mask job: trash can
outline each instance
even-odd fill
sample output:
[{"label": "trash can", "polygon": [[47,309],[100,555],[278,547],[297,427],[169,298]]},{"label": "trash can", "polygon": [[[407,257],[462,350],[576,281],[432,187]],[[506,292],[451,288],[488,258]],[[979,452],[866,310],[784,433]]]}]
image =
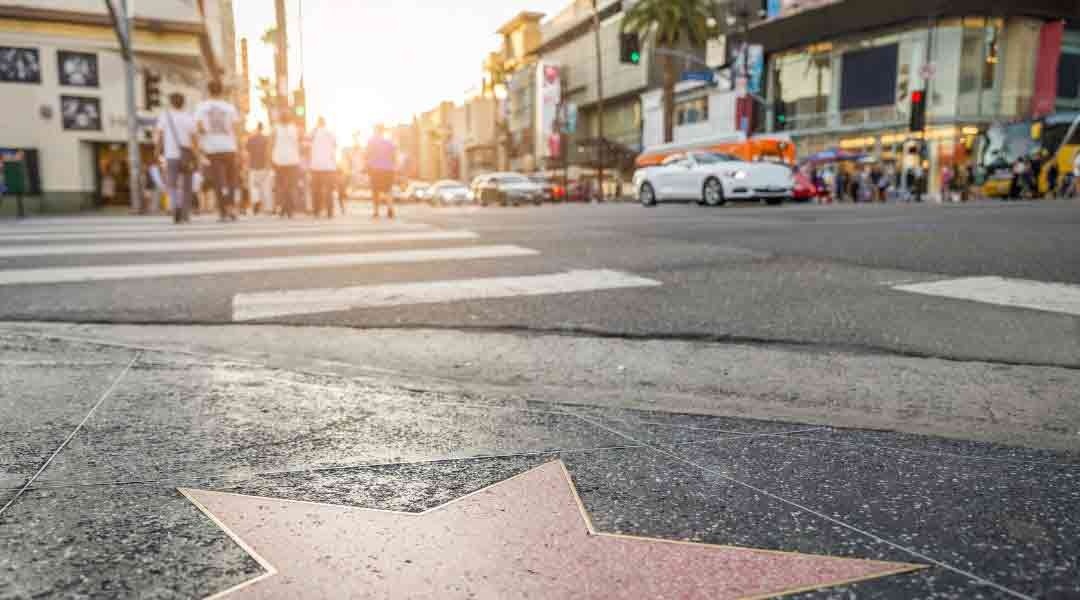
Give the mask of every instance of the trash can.
[{"label": "trash can", "polygon": [[29,192],[29,179],[26,164],[20,151],[13,159],[0,159],[2,166],[2,181],[0,181],[0,198],[4,195],[15,195],[17,206],[17,218],[25,218],[25,211],[22,197]]}]

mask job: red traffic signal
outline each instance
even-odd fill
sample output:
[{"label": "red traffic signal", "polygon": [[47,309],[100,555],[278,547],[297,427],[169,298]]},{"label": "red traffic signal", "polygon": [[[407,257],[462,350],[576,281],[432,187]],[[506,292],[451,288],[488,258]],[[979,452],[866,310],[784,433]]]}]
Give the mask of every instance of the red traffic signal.
[{"label": "red traffic signal", "polygon": [[926,117],[926,113],[925,90],[921,89],[911,91],[911,98],[909,120],[909,130],[912,132],[920,132],[925,129]]}]

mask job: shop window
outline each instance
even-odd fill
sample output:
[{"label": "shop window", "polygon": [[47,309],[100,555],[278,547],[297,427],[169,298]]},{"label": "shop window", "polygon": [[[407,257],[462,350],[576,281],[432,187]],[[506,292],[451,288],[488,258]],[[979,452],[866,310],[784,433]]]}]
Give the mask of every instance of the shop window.
[{"label": "shop window", "polygon": [[818,53],[801,53],[779,57],[775,64],[773,84],[775,97],[782,106],[788,128],[802,128],[824,126],[824,115],[828,112],[833,81],[832,76],[833,57],[830,51]]},{"label": "shop window", "polygon": [[676,121],[677,125],[685,125],[707,121],[708,119],[708,103],[706,97],[676,103]]}]

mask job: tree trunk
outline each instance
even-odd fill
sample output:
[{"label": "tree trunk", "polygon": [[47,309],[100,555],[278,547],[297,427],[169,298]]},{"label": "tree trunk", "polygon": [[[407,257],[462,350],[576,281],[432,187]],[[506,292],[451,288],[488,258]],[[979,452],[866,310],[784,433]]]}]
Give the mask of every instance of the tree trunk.
[{"label": "tree trunk", "polygon": [[674,135],[674,115],[675,111],[674,102],[674,95],[677,76],[676,73],[676,66],[672,57],[666,53],[660,56],[663,75],[663,90],[662,103],[664,131],[663,143],[669,143],[673,141]]}]

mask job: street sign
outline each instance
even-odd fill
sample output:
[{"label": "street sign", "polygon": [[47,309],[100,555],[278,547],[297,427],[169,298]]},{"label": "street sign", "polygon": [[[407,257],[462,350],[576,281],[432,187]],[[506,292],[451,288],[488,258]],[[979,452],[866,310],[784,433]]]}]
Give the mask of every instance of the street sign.
[{"label": "street sign", "polygon": [[681,81],[700,81],[708,83],[713,83],[715,80],[715,73],[710,70],[696,70],[692,71],[683,71],[681,75]]}]

